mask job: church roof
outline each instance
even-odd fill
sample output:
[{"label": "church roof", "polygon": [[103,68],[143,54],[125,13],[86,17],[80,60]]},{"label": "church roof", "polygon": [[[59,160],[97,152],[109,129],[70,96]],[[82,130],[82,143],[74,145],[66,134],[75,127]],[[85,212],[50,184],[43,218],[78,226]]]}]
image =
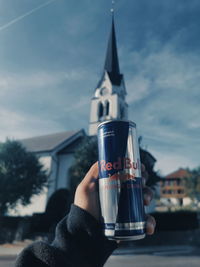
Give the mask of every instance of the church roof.
[{"label": "church roof", "polygon": [[112,23],[110,35],[107,48],[105,63],[104,68],[108,73],[112,83],[115,85],[120,85],[123,75],[121,74],[120,73],[119,63],[117,49],[116,35],[115,32],[114,18],[112,18]]},{"label": "church roof", "polygon": [[62,144],[67,143],[66,145],[71,143],[71,141],[74,141],[74,138],[80,136],[80,134],[84,135],[84,130],[81,130],[77,131],[68,131],[51,134],[48,135],[38,136],[30,138],[19,140],[21,143],[28,151],[40,153],[43,152],[50,152],[62,146]]}]

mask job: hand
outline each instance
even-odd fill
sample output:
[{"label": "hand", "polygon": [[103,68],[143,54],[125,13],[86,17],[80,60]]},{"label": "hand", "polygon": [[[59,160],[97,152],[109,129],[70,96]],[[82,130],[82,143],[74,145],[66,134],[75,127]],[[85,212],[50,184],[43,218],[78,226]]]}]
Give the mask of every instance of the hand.
[{"label": "hand", "polygon": [[[150,188],[145,186],[145,184],[148,179],[148,172],[147,172],[144,164],[142,164],[142,171],[143,185],[143,189],[144,205],[147,206],[148,206],[153,198],[153,192]],[[156,224],[155,218],[150,215],[147,215],[146,226],[146,232],[148,235],[152,235],[154,233]]]},{"label": "hand", "polygon": [[94,163],[82,181],[78,186],[76,190],[75,195],[74,204],[85,210],[98,220],[100,219],[100,208],[98,190],[98,162]]},{"label": "hand", "polygon": [[[74,204],[85,210],[98,220],[100,220],[100,207],[99,203],[98,186],[98,162],[94,163],[82,181],[77,188],[75,195]],[[148,215],[147,217],[146,232],[148,235],[152,235],[154,232],[156,223],[154,218],[152,216]],[[144,187],[143,189],[144,197],[144,205],[149,205],[153,197],[153,192],[148,187]],[[144,178],[147,178],[147,173],[145,170],[145,168],[143,164],[142,171],[142,175],[144,175]]]}]

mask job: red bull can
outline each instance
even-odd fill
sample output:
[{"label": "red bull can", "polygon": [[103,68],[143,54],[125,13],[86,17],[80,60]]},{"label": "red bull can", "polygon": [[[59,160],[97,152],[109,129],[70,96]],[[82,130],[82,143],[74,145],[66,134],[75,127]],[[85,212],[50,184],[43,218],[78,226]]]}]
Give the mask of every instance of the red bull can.
[{"label": "red bull can", "polygon": [[102,225],[105,236],[113,240],[137,240],[145,237],[145,216],[143,200],[142,187],[141,167],[138,140],[136,130],[136,124],[130,121],[115,120],[101,123],[98,127],[98,138],[99,168],[99,192],[102,220]]}]

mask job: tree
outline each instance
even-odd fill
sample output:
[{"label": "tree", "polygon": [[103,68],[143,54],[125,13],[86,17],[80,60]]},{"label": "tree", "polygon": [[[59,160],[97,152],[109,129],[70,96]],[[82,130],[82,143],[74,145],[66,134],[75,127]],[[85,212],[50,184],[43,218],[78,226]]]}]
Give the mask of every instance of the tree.
[{"label": "tree", "polygon": [[23,205],[28,205],[31,201],[31,197],[40,193],[47,184],[48,176],[47,178],[46,172],[43,168],[38,159],[33,153],[29,152],[28,153],[24,147],[22,147],[21,142],[8,140],[4,143],[0,143],[0,214],[5,214],[9,208],[14,208],[19,202]]},{"label": "tree", "polygon": [[200,167],[198,167],[192,170],[189,169],[187,170],[189,174],[187,178],[186,176],[184,180],[185,181],[186,195],[190,197],[193,201],[200,202]]},{"label": "tree", "polygon": [[145,165],[145,168],[148,174],[148,179],[145,184],[153,189],[155,189],[155,187],[160,180],[161,182],[161,177],[158,172],[157,173],[154,169],[154,165],[156,161],[156,159],[148,152],[140,147],[140,153],[141,163]]},{"label": "tree", "polygon": [[79,147],[76,151],[74,155],[75,161],[74,163],[70,168],[69,172],[71,181],[71,187],[73,194],[75,191],[76,187],[81,181],[93,163],[95,163],[98,159],[98,157],[97,136],[93,137],[86,136],[82,141]]},{"label": "tree", "polygon": [[[98,154],[97,137],[92,137],[87,136],[83,140],[79,148],[76,152],[74,156],[75,156],[75,161],[73,165],[71,167],[69,171],[70,176],[71,180],[71,187],[73,192],[75,192],[76,185],[80,183],[80,182],[83,178],[93,163],[95,163],[98,159]],[[159,180],[160,182],[160,176],[153,170],[153,166],[155,162],[155,160],[151,154],[140,148],[141,162],[144,164],[149,175],[149,178],[147,182],[147,186],[154,187]]]}]

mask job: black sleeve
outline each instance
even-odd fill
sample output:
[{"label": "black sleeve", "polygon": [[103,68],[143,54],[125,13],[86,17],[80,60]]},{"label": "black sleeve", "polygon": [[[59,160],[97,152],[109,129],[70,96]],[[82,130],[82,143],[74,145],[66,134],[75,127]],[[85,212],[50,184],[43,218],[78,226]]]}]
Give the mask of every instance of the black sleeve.
[{"label": "black sleeve", "polygon": [[62,220],[57,226],[55,239],[52,244],[50,244],[43,242],[36,242],[24,249],[18,256],[15,267],[80,267],[102,267],[113,251],[117,246],[116,242],[110,241],[105,237],[103,236],[99,222],[92,216],[84,210],[72,204],[69,215]]}]

